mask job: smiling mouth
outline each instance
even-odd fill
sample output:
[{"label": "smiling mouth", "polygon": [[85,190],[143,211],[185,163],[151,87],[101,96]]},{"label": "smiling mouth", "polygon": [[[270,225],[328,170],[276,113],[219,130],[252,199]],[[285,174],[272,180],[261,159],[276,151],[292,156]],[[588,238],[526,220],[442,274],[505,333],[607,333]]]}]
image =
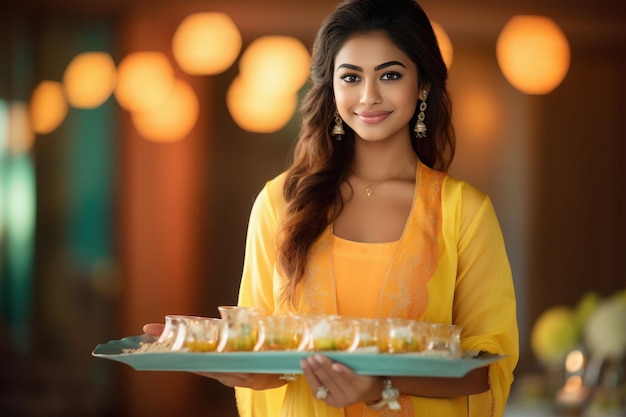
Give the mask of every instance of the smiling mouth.
[{"label": "smiling mouth", "polygon": [[358,118],[363,122],[369,124],[375,124],[380,122],[386,119],[392,112],[364,112],[362,113],[357,113]]}]

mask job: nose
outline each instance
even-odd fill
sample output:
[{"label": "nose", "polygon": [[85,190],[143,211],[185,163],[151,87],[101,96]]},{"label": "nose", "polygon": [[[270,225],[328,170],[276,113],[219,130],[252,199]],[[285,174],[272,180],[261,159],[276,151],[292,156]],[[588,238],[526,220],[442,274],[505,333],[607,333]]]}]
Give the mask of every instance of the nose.
[{"label": "nose", "polygon": [[376,82],[371,81],[367,81],[362,84],[363,85],[361,93],[360,103],[366,105],[373,105],[381,102],[382,100],[378,86]]}]

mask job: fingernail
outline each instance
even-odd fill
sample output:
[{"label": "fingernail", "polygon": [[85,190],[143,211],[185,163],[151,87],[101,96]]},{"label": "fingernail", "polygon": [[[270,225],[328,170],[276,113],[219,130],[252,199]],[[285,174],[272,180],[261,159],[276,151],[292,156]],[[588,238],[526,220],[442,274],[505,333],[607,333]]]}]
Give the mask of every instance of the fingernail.
[{"label": "fingernail", "polygon": [[321,355],[315,355],[315,359],[318,363],[323,364],[325,361],[323,356]]}]

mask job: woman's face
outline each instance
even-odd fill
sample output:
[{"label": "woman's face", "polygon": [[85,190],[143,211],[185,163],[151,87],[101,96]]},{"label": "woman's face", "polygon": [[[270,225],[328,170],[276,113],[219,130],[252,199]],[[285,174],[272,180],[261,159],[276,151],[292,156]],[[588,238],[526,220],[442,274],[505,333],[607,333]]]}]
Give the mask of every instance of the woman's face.
[{"label": "woman's face", "polygon": [[377,32],[368,34],[358,35],[348,39],[337,53],[334,66],[333,87],[337,109],[344,122],[352,128],[357,136],[367,141],[378,141],[401,135],[407,136],[411,133],[407,126],[416,109],[419,94],[416,66],[407,55],[394,44],[386,34]]}]

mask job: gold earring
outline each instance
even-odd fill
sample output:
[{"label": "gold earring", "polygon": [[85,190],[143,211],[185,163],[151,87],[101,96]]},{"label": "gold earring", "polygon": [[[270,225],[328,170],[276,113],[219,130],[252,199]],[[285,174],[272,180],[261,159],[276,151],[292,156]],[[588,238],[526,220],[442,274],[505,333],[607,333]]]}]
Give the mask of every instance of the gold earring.
[{"label": "gold earring", "polygon": [[424,122],[425,118],[425,112],[427,108],[426,100],[428,94],[427,90],[423,90],[423,99],[421,103],[419,108],[420,112],[419,112],[417,121],[414,130],[416,138],[425,138],[426,134],[427,128]]},{"label": "gold earring", "polygon": [[332,130],[332,134],[336,140],[340,141],[345,133],[344,127],[343,126],[343,122],[337,110],[335,110],[334,117],[335,124]]}]

